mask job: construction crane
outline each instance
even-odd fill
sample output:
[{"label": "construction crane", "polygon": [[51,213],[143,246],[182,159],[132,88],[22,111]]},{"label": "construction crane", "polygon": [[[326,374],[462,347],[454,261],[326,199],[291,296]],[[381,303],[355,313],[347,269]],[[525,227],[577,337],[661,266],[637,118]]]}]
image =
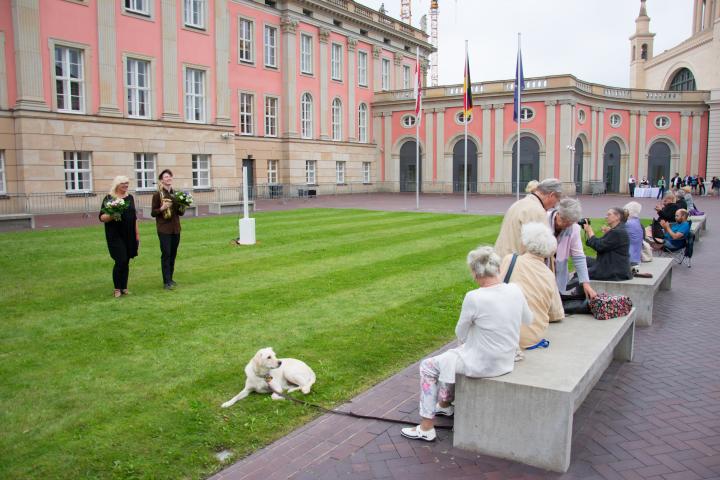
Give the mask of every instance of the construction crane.
[{"label": "construction crane", "polygon": [[438,10],[438,0],[431,0],[430,15],[430,28],[431,44],[434,50],[430,57],[431,81],[431,86],[438,86]]}]

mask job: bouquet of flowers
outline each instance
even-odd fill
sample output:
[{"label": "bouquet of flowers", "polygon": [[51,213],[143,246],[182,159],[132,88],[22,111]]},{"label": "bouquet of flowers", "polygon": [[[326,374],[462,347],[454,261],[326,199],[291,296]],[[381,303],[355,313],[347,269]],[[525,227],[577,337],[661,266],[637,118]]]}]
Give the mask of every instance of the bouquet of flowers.
[{"label": "bouquet of flowers", "polygon": [[187,192],[180,191],[175,193],[174,198],[174,203],[178,205],[178,210],[183,213],[187,207],[193,205],[193,198],[191,193]]},{"label": "bouquet of flowers", "polygon": [[128,209],[129,205],[124,199],[112,197],[106,201],[102,207],[101,212],[110,216],[115,221],[120,221],[123,212]]}]

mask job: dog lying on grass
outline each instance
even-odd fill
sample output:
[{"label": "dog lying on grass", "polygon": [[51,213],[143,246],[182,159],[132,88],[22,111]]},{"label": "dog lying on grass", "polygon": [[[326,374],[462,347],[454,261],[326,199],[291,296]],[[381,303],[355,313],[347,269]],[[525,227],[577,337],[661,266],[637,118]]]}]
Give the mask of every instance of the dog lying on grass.
[{"label": "dog lying on grass", "polygon": [[[272,348],[268,347],[259,350],[245,367],[246,379],[244,389],[233,398],[222,404],[222,408],[228,408],[240,400],[248,396],[250,392],[265,393],[276,391],[282,392],[287,391],[288,393],[300,390],[305,394],[309,393],[312,386],[316,380],[316,375],[310,367],[300,360],[289,358],[278,359]],[[281,400],[284,398],[272,392],[272,400]],[[265,379],[269,376],[272,378],[269,382]]]}]

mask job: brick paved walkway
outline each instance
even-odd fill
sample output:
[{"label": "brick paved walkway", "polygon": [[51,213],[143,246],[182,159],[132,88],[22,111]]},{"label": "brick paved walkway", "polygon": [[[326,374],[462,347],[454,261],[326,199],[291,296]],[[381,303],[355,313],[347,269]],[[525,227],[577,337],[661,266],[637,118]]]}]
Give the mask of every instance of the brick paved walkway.
[{"label": "brick paved walkway", "polygon": [[[712,231],[712,219],[709,231],[696,246],[693,268],[674,266],[672,290],[657,295],[653,326],[636,331],[635,361],[631,363],[613,363],[575,415],[571,467],[566,475],[553,474],[520,464],[452,449],[452,432],[439,430],[439,440],[433,444],[409,441],[399,435],[399,426],[326,415],[220,472],[212,480],[335,479],[526,479],[570,479],[671,480],[720,479],[720,336],[718,327],[720,307],[720,231]],[[417,419],[417,365],[413,365],[352,400],[350,408],[359,413]],[[407,210],[414,209],[414,197],[373,195],[351,206],[349,197],[333,197],[321,202],[305,201],[308,206],[362,207]],[[512,200],[506,197],[488,197],[471,203],[471,213],[498,213]],[[583,198],[586,213],[598,217],[608,206],[625,203],[627,198]],[[459,211],[457,198],[439,196],[423,202],[424,209],[439,211]],[[720,219],[720,201],[699,198],[700,207],[713,219]],[[644,213],[649,214],[654,201],[644,200]]]}]

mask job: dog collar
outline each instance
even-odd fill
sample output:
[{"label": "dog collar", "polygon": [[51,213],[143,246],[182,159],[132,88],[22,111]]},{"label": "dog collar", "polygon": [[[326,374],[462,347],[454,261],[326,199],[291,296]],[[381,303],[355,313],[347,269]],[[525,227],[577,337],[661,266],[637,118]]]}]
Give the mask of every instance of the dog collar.
[{"label": "dog collar", "polygon": [[270,382],[274,379],[273,378],[271,375],[267,374],[264,378],[265,381],[269,383]]}]

